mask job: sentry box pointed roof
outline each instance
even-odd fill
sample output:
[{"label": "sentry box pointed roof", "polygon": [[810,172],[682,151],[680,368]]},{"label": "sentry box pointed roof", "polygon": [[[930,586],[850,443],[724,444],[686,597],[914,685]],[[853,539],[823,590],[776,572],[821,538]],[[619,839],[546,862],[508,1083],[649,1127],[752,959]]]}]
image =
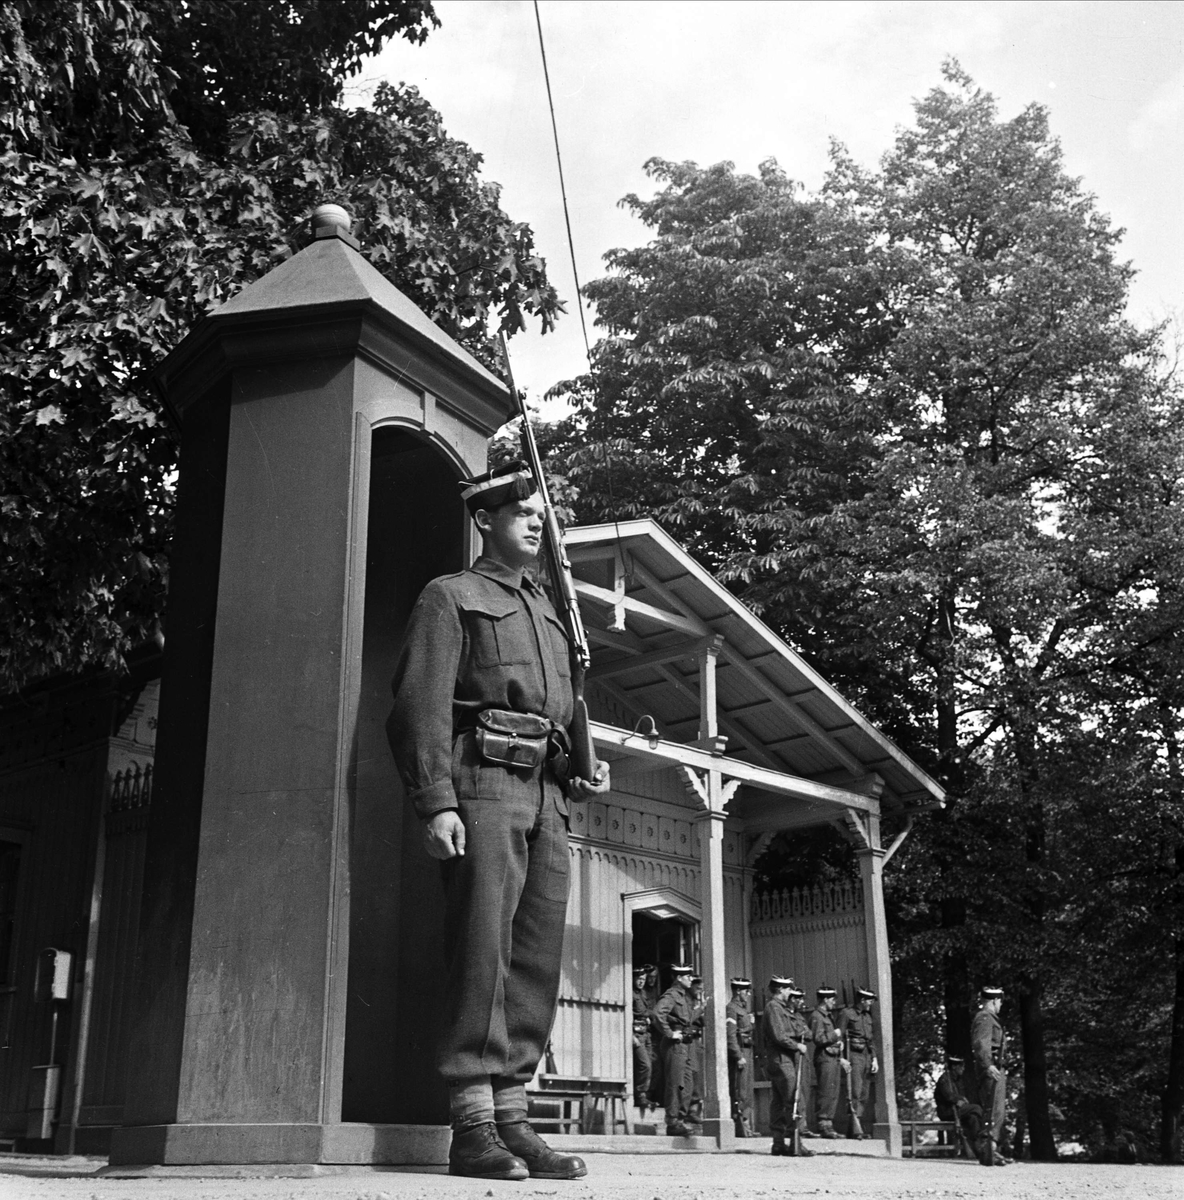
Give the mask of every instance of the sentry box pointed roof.
[{"label": "sentry box pointed roof", "polygon": [[515,415],[507,387],[425,314],[365,259],[346,228],[321,228],[313,242],[211,312],[161,363],[154,376],[171,416],[181,421],[188,406],[227,370],[240,366],[360,353],[409,383],[456,400],[458,390],[468,416],[489,434]]}]

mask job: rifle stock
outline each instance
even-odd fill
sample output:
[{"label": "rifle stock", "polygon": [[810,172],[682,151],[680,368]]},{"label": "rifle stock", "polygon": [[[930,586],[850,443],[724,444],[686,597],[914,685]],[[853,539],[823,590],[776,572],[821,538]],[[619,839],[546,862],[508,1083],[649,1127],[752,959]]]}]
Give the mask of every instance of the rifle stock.
[{"label": "rifle stock", "polygon": [[544,553],[552,586],[553,600],[568,636],[572,659],[573,717],[568,732],[571,741],[570,776],[590,781],[594,778],[598,761],[592,739],[590,721],[585,698],[585,677],[591,661],[590,651],[580,612],[569,560],[566,555],[561,530],[548,490],[534,433],[524,401],[515,384],[504,334],[498,337],[511,395],[521,420],[521,443],[526,460],[537,483],[545,514]]}]

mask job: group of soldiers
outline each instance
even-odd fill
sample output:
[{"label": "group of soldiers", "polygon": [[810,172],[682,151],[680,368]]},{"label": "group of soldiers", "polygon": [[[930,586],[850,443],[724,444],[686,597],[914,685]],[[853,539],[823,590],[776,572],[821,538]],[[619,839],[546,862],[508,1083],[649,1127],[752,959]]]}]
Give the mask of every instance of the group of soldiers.
[{"label": "group of soldiers", "polygon": [[988,986],[981,989],[979,1009],[971,1023],[971,1055],[972,1075],[967,1079],[965,1058],[951,1054],[947,1056],[945,1070],[937,1082],[934,1099],[939,1120],[955,1123],[959,1134],[984,1166],[1007,1166],[1013,1161],[1003,1150],[1006,1089],[1004,1062],[1006,1042],[999,1016],[1003,998],[1002,988]]},{"label": "group of soldiers", "polygon": [[[806,1013],[803,991],[788,977],[776,975],[768,983],[768,999],[761,1015],[761,1050],[765,1075],[772,1087],[770,1113],[774,1155],[812,1155],[800,1137],[840,1138],[834,1127],[843,1074],[848,1077],[849,1137],[868,1137],[860,1122],[868,1102],[872,1077],[879,1071],[871,1011],[877,995],[866,989],[857,989],[854,1007],[838,1008],[836,991],[825,984],[817,990],[816,1008]],[[658,971],[651,963],[634,969],[633,1008],[634,1096],[640,1111],[662,1104],[668,1136],[692,1135],[701,1116],[702,1036],[705,1007],[700,980],[686,963],[671,967],[672,984],[655,1003],[651,1002]],[[747,978],[733,978],[726,1013],[729,1091],[736,1136],[755,1137],[752,1110],[753,1067],[756,1020],[752,1010],[752,983]],[[814,1069],[817,1132],[808,1129],[802,1092],[808,1061]]]}]

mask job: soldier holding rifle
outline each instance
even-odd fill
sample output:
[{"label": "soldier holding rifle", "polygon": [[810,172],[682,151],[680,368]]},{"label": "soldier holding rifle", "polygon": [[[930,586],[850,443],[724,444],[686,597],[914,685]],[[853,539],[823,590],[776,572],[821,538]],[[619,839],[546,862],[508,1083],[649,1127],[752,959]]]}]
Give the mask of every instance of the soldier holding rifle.
[{"label": "soldier holding rifle", "polygon": [[839,1098],[841,1073],[849,1071],[849,1064],[843,1056],[843,1035],[835,1025],[832,1014],[836,1004],[836,991],[824,984],[816,993],[818,1002],[811,1016],[810,1025],[811,1038],[814,1044],[814,1059],[817,1082],[816,1109],[819,1136],[825,1139],[834,1139],[840,1136],[834,1129],[833,1121]]},{"label": "soldier holding rifle", "polygon": [[[582,1159],[553,1152],[527,1122],[526,1085],[543,1055],[557,1000],[568,888],[568,804],[609,790],[608,767],[592,753],[582,699],[582,675],[588,656],[570,577],[528,424],[523,439],[534,458],[534,470],[522,462],[461,483],[462,497],[483,539],[483,554],[469,570],[429,582],[414,608],[394,680],[395,704],[387,727],[392,749],[410,801],[423,822],[426,852],[441,861],[445,895],[445,964],[448,979],[437,1064],[449,1087],[452,1135],[450,1173],[485,1178],[577,1178],[587,1173]],[[552,578],[565,585],[557,609],[529,571],[544,547]]]},{"label": "soldier holding rifle", "polygon": [[[769,997],[762,1014],[762,1025],[765,1071],[771,1085],[770,1125],[773,1136],[772,1156],[812,1156],[813,1152],[800,1145],[799,1116],[801,1073],[809,1045],[809,1030],[804,1020],[796,1010],[795,1001],[803,995],[788,977],[774,975],[768,984]],[[787,1144],[787,1134],[792,1140]]]},{"label": "soldier holding rifle", "polygon": [[871,1137],[861,1124],[869,1098],[872,1077],[878,1073],[879,1068],[875,1048],[872,1006],[877,996],[866,988],[858,988],[856,992],[856,1006],[844,1008],[837,1026],[845,1042],[850,1070],[848,1081],[848,1091],[853,1119],[849,1137]]}]

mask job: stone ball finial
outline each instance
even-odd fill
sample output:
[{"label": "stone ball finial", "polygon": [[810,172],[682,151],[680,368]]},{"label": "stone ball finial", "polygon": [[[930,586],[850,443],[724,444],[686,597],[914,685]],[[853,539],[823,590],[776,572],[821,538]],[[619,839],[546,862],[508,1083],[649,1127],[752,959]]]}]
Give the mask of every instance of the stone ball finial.
[{"label": "stone ball finial", "polygon": [[342,206],[330,203],[317,206],[312,213],[311,224],[314,238],[318,236],[325,236],[320,232],[339,229],[348,235],[351,231],[352,220],[348,211]]}]

